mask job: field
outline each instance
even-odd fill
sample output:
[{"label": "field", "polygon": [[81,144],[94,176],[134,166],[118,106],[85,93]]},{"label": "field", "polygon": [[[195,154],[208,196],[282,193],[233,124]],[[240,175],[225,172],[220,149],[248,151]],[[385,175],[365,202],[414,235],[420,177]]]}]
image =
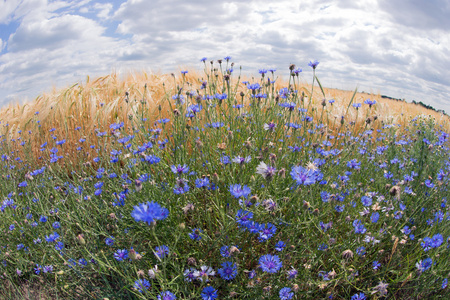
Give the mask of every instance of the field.
[{"label": "field", "polygon": [[319,62],[309,62],[314,74],[308,83],[293,64],[282,71],[261,69],[256,77],[240,76],[229,58],[218,61],[202,61],[204,72],[185,70],[172,74],[135,73],[121,79],[116,73],[41,95],[30,103],[9,106],[0,111],[2,179],[1,183],[0,254],[1,298],[10,299],[403,299],[449,299],[450,293],[447,284],[450,273],[450,238],[448,193],[450,172],[449,117],[414,104],[383,98],[379,95],[329,89],[321,86]]}]

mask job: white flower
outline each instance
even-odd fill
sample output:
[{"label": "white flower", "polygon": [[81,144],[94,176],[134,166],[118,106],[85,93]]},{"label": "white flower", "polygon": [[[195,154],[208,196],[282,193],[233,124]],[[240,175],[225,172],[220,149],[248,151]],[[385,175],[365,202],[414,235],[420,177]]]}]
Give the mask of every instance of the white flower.
[{"label": "white flower", "polygon": [[268,166],[263,162],[259,162],[261,163],[257,166],[256,173],[261,175],[265,178],[263,179],[271,179],[274,175],[276,171],[276,168]]}]

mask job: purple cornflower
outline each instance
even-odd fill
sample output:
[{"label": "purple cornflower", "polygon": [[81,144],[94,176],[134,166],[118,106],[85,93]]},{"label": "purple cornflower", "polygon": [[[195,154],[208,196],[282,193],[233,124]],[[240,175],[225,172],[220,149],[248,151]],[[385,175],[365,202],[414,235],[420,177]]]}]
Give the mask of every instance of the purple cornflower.
[{"label": "purple cornflower", "polygon": [[262,175],[264,179],[268,179],[268,180],[272,179],[276,172],[277,171],[275,167],[272,167],[267,165],[263,162],[262,162],[257,166],[256,173]]},{"label": "purple cornflower", "polygon": [[281,289],[279,293],[280,300],[291,300],[294,295],[294,291],[293,293],[289,287],[285,287]]},{"label": "purple cornflower", "polygon": [[308,64],[308,66],[312,67],[314,71],[320,62],[316,60],[313,61],[310,61]]},{"label": "purple cornflower", "polygon": [[213,300],[217,298],[218,296],[216,288],[215,290],[212,286],[208,286],[203,289],[201,294],[202,300]]},{"label": "purple cornflower", "polygon": [[195,270],[193,274],[193,276],[203,282],[207,282],[209,281],[208,277],[210,276],[214,276],[215,274],[215,272],[212,267],[204,265],[202,265],[199,271]]},{"label": "purple cornflower", "polygon": [[165,245],[163,245],[155,248],[155,256],[160,259],[165,258],[169,253],[169,247]]},{"label": "purple cornflower", "polygon": [[175,295],[169,291],[164,291],[166,292],[161,292],[160,295],[158,295],[157,299],[160,300],[174,300],[178,298]]},{"label": "purple cornflower", "polygon": [[230,190],[231,195],[235,197],[235,198],[239,198],[242,197],[247,198],[250,193],[251,193],[251,189],[246,185],[245,184],[242,188],[240,184],[233,184],[235,185],[230,185],[229,192]]},{"label": "purple cornflower", "polygon": [[251,161],[251,156],[244,157],[238,156],[237,156],[232,159],[232,162],[237,163],[243,165],[245,163],[247,163]]},{"label": "purple cornflower", "polygon": [[297,276],[298,272],[296,269],[292,268],[292,269],[287,271],[288,279],[291,280],[289,279],[293,279]]},{"label": "purple cornflower", "polygon": [[105,239],[105,241],[106,245],[111,246],[114,244],[114,237],[109,237]]},{"label": "purple cornflower", "polygon": [[121,249],[117,250],[114,254],[114,258],[118,261],[123,261],[123,260],[128,258],[128,251],[125,249]]},{"label": "purple cornflower", "polygon": [[223,263],[222,264],[222,268],[218,269],[218,272],[222,279],[223,278],[225,280],[232,280],[236,277],[237,273],[237,268],[236,263],[233,263],[228,261]]},{"label": "purple cornflower", "polygon": [[53,265],[46,265],[48,266],[44,266],[42,269],[44,273],[52,273],[53,269]]},{"label": "purple cornflower", "polygon": [[161,207],[158,203],[151,201],[153,202],[142,203],[137,206],[136,205],[131,213],[131,215],[137,222],[142,221],[146,222],[149,226],[153,221],[159,220],[163,220],[168,217],[169,211],[165,208]]},{"label": "purple cornflower", "polygon": [[171,167],[170,167],[173,173],[178,174],[183,174],[188,172],[189,171],[189,167],[186,165],[180,166],[182,165],[174,166],[176,165],[171,165]]},{"label": "purple cornflower", "polygon": [[195,272],[198,272],[195,269],[191,268],[190,269],[186,269],[183,274],[185,278],[185,281],[190,282],[192,282],[195,278],[196,280]]},{"label": "purple cornflower", "polygon": [[282,263],[277,255],[272,255],[268,254],[260,257],[259,261],[259,265],[264,272],[271,273],[276,273],[281,269],[282,265]]},{"label": "purple cornflower", "polygon": [[133,287],[141,293],[143,293],[150,288],[150,284],[148,280],[144,279],[139,279],[134,282],[134,286]]}]

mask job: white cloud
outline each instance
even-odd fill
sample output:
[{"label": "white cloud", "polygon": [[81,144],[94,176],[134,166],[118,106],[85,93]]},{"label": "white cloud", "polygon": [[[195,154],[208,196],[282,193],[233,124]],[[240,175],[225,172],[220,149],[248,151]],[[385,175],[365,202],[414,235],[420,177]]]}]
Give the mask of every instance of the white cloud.
[{"label": "white cloud", "polygon": [[265,0],[229,1],[134,0],[122,1],[68,1],[24,0],[0,11],[0,24],[15,21],[21,24],[10,37],[2,36],[2,45],[7,45],[7,52],[0,56],[0,89],[7,94],[26,95],[25,89],[38,92],[47,89],[51,77],[60,86],[84,76],[110,72],[111,68],[140,70],[148,68],[170,72],[186,66],[200,66],[199,59],[205,56],[212,60],[231,55],[237,66],[242,65],[245,72],[256,74],[259,68],[276,67],[280,75],[286,76],[290,62],[304,68],[303,76],[308,82],[311,70],[307,65],[309,60],[318,59],[321,63],[317,71],[323,86],[352,89],[359,84],[364,91],[374,90],[393,97],[419,100],[441,109],[449,108],[450,91],[449,62],[450,36],[444,33],[450,28],[448,16],[450,7],[448,1],[440,0],[421,1],[351,0],[272,1]]}]

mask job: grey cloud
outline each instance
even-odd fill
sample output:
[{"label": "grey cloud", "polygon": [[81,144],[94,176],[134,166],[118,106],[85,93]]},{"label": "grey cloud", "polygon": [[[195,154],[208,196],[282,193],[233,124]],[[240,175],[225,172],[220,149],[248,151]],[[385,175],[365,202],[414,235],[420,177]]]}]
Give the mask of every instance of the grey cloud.
[{"label": "grey cloud", "polygon": [[446,0],[429,0],[425,1],[421,0],[399,0],[395,1],[389,0],[378,0],[379,7],[391,16],[391,21],[400,24],[417,29],[422,30],[438,29],[446,31],[450,28],[450,1]]}]

